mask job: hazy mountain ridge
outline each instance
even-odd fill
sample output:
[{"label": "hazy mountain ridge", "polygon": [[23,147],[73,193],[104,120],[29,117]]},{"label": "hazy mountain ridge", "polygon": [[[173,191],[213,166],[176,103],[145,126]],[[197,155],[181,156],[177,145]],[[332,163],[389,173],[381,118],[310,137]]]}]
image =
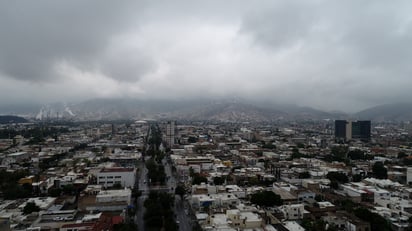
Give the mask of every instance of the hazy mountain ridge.
[{"label": "hazy mountain ridge", "polygon": [[345,119],[349,118],[360,119],[370,119],[374,121],[378,121],[389,120],[393,121],[406,120],[412,120],[412,103],[403,103],[382,105],[370,108],[351,115],[341,112],[327,112],[308,107],[302,107],[290,104],[271,104],[255,102],[253,103],[240,100],[185,100],[179,101],[157,100],[113,99],[103,99],[99,98],[78,103],[59,103],[27,107],[20,109],[16,106],[14,107],[0,108],[0,113],[14,115],[22,115],[13,111],[19,112],[24,111],[24,117],[28,118],[47,119],[52,119],[61,118],[75,120],[104,120],[127,119],[144,119],[148,118],[157,119],[177,119],[200,120],[227,121],[236,122],[242,121],[255,122],[266,122],[280,120],[310,120],[333,119]]},{"label": "hazy mountain ridge", "polygon": [[380,105],[363,110],[355,114],[354,116],[359,119],[366,119],[374,121],[407,121],[412,120],[412,103],[397,103],[393,104],[388,104]]},{"label": "hazy mountain ridge", "polygon": [[68,104],[60,103],[43,106],[36,115],[36,119],[44,119],[63,118],[77,120],[100,120],[123,119],[142,119],[146,118],[161,119],[212,120],[213,121],[238,122],[242,121],[253,122],[267,122],[285,119],[315,119],[336,118],[343,115],[335,113],[330,113],[307,107],[300,107],[293,105],[257,105],[239,100],[224,100],[220,101],[196,100],[177,101],[155,100],[149,101],[126,99],[94,99],[75,104]]},{"label": "hazy mountain ridge", "polygon": [[239,122],[237,121],[247,122],[258,121],[260,122],[267,121],[265,122],[277,120],[287,116],[287,113],[276,110],[273,110],[265,108],[256,107],[256,106],[244,103],[230,102],[221,102],[217,103],[203,104],[196,107],[190,108],[186,110],[177,112],[170,115],[170,117],[178,119],[201,120],[206,120],[228,122]]},{"label": "hazy mountain ridge", "polygon": [[17,123],[27,123],[28,121],[24,118],[18,116],[8,115],[0,115],[0,124]]}]

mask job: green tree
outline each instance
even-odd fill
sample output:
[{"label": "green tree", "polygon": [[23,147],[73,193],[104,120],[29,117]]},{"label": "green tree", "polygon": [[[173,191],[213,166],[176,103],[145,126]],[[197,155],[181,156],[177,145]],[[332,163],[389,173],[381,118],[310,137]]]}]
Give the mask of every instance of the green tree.
[{"label": "green tree", "polygon": [[299,174],[298,178],[301,179],[306,179],[311,177],[310,173],[306,171],[304,172],[299,173]]},{"label": "green tree", "polygon": [[76,190],[73,184],[67,184],[69,185],[64,185],[62,188],[63,193],[67,195],[72,195],[74,194]]},{"label": "green tree", "polygon": [[185,193],[186,195],[186,190],[184,186],[182,185],[177,185],[175,189],[175,194],[181,196],[179,197],[183,200]]},{"label": "green tree", "polygon": [[316,194],[316,195],[314,199],[318,202],[320,202],[324,200],[323,197],[324,196],[320,194]]},{"label": "green tree", "polygon": [[307,218],[306,218],[302,220],[302,227],[306,229],[304,230],[311,231],[334,231],[338,229],[334,226],[328,225],[327,227],[327,223],[321,220],[311,220]]},{"label": "green tree", "polygon": [[147,161],[146,162],[146,166],[148,170],[148,176],[150,179],[152,183],[158,182],[162,184],[164,184],[164,183],[166,179],[166,175],[164,170],[164,166],[159,164],[152,158]]},{"label": "green tree", "polygon": [[331,181],[330,186],[331,188],[335,189],[339,189],[339,182],[337,181]]},{"label": "green tree", "polygon": [[299,143],[297,144],[297,148],[301,149],[299,148],[305,148],[305,145],[302,143]]},{"label": "green tree", "polygon": [[32,190],[33,190],[32,184],[28,183],[26,183],[22,185],[22,187],[24,191],[27,195],[31,195],[32,194]]},{"label": "green tree", "polygon": [[398,153],[397,157],[398,159],[402,159],[408,156],[405,152],[402,151]]},{"label": "green tree", "polygon": [[254,204],[261,206],[271,207],[277,205],[275,206],[279,206],[283,204],[283,202],[280,196],[271,191],[261,191],[263,192],[259,192],[252,194],[250,201]]},{"label": "green tree", "polygon": [[352,160],[365,160],[366,158],[365,153],[361,150],[358,149],[350,151],[348,153],[348,158],[350,158]]},{"label": "green tree", "polygon": [[147,230],[161,230],[162,228],[165,230],[176,230],[175,227],[178,227],[173,223],[174,215],[172,208],[174,201],[173,196],[167,193],[150,192],[149,197],[145,200],[144,205],[146,209],[144,216],[145,225]]},{"label": "green tree", "polygon": [[276,148],[275,144],[274,146],[272,142],[269,142],[264,144],[263,143],[262,148],[267,149],[275,150]]},{"label": "green tree", "polygon": [[326,177],[330,180],[332,181],[335,180],[339,182],[340,183],[346,183],[348,182],[348,178],[346,174],[339,172],[329,172]]},{"label": "green tree", "polygon": [[169,216],[164,219],[164,225],[165,229],[163,230],[173,231],[177,231],[179,230],[178,226],[175,221],[173,217]]},{"label": "green tree", "polygon": [[84,163],[85,163],[87,167],[90,167],[91,163],[91,161],[89,159],[85,158],[81,161]]},{"label": "green tree", "polygon": [[335,189],[338,189],[340,183],[341,184],[346,183],[348,182],[348,178],[346,174],[338,172],[329,172],[326,177],[331,181],[331,182],[330,186]]},{"label": "green tree", "polygon": [[295,147],[295,148],[292,149],[292,154],[291,158],[293,159],[297,159],[302,157],[302,155],[299,151],[299,149]]},{"label": "green tree", "polygon": [[113,184],[113,188],[116,189],[121,189],[122,187],[121,183],[117,182],[118,183]]},{"label": "green tree", "polygon": [[412,158],[405,157],[404,159],[403,157],[403,161],[402,161],[404,165],[408,166],[412,166]]},{"label": "green tree", "polygon": [[31,194],[31,185],[24,185],[22,186],[17,183],[19,179],[20,179],[30,174],[30,172],[26,170],[18,170],[14,172],[9,172],[5,170],[0,170],[0,191],[2,191],[5,199],[13,199],[29,197]]},{"label": "green tree", "polygon": [[348,147],[344,146],[336,146],[331,149],[330,161],[344,161],[346,159],[346,155],[348,152]]},{"label": "green tree", "polygon": [[391,231],[392,229],[390,225],[386,220],[386,219],[377,214],[372,212],[365,208],[361,208],[361,207],[354,210],[354,214],[359,218],[370,223],[371,225],[371,230],[378,231]]},{"label": "green tree", "polygon": [[23,188],[23,186],[17,184],[11,183],[13,184],[10,184],[2,190],[4,195],[4,199],[13,200],[13,199],[24,198],[30,197],[31,193],[31,191],[28,191]]},{"label": "green tree", "polygon": [[207,178],[197,173],[195,173],[192,180],[192,185],[200,185],[203,181],[203,183],[207,183]]},{"label": "green tree", "polygon": [[213,179],[213,183],[216,185],[223,185],[225,181],[225,179],[221,177],[214,177]]},{"label": "green tree", "polygon": [[376,178],[381,179],[387,179],[387,170],[382,162],[375,162],[375,163],[372,168],[373,173]]},{"label": "green tree", "polygon": [[23,209],[23,214],[31,214],[32,212],[36,212],[40,211],[39,205],[38,207],[34,202],[28,202]]},{"label": "green tree", "polygon": [[51,188],[48,190],[48,194],[52,197],[59,197],[61,194],[62,190],[59,188]]},{"label": "green tree", "polygon": [[360,182],[362,180],[362,176],[360,174],[356,174],[352,176],[352,181],[355,182]]},{"label": "green tree", "polygon": [[346,199],[338,201],[340,203],[340,207],[347,212],[352,213],[353,213],[353,210],[358,206],[360,205],[356,203],[349,199]]},{"label": "green tree", "polygon": [[116,231],[136,231],[137,229],[137,225],[133,223],[122,223],[120,224],[116,224],[113,226],[113,230]]},{"label": "green tree", "polygon": [[196,137],[191,136],[188,138],[188,142],[190,143],[194,143],[198,142],[198,138]]}]

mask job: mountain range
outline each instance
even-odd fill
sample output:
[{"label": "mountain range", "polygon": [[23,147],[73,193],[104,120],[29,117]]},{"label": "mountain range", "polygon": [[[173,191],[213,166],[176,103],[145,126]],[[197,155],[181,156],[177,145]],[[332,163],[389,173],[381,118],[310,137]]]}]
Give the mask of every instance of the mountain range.
[{"label": "mountain range", "polygon": [[9,115],[5,115],[1,116],[0,114],[0,124],[18,123],[24,123],[28,122],[27,120],[23,118],[18,116]]},{"label": "mountain range", "polygon": [[373,107],[363,110],[359,112],[354,115],[356,118],[360,118],[369,120],[378,121],[408,121],[412,120],[412,103],[395,103],[393,104],[386,104]]},{"label": "mountain range", "polygon": [[412,120],[412,103],[407,103],[389,104],[370,108],[354,114],[348,114],[341,112],[329,112],[307,107],[303,107],[291,104],[274,104],[250,102],[238,100],[219,100],[215,101],[205,100],[184,100],[180,101],[154,100],[114,99],[94,99],[77,103],[57,103],[45,105],[25,105],[21,106],[17,105],[4,107],[0,107],[0,114],[15,115],[19,115],[28,118],[41,120],[61,118],[80,121],[95,120],[140,119],[165,119],[188,120],[206,120],[228,122],[267,122],[283,120],[308,120],[339,119],[367,119],[375,121],[403,121]]}]

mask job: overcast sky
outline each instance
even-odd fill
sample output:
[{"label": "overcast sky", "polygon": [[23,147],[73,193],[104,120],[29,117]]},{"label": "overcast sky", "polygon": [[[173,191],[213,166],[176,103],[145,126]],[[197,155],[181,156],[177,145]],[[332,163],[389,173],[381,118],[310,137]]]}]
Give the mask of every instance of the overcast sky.
[{"label": "overcast sky", "polygon": [[233,98],[271,101],[279,103],[289,103],[329,110],[340,110],[351,112],[380,104],[410,100],[412,95],[412,2],[407,0],[394,2],[385,0],[353,1],[314,0],[254,1],[161,1],[39,0],[33,1],[1,0],[0,8],[0,104],[19,102],[72,102],[101,97],[122,97],[144,99]]}]

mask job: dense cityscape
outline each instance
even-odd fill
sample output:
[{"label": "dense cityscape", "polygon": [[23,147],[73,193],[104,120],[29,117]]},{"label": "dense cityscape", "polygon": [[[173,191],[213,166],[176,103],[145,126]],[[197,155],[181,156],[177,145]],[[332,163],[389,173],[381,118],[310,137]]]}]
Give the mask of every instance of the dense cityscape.
[{"label": "dense cityscape", "polygon": [[412,67],[412,1],[298,0],[221,1],[175,0],[161,1],[139,0],[104,1],[100,0],[38,0],[34,1],[0,0],[0,231],[412,231]]},{"label": "dense cityscape", "polygon": [[63,231],[98,230],[278,230],[354,230],[358,231],[379,230],[410,230],[412,208],[411,197],[412,189],[408,184],[412,182],[411,139],[409,133],[412,127],[409,123],[376,123],[369,121],[358,121],[332,120],[266,123],[229,123],[205,121],[157,121],[153,120],[77,122],[60,120],[2,124],[0,130],[1,170],[0,230],[59,230]]}]

